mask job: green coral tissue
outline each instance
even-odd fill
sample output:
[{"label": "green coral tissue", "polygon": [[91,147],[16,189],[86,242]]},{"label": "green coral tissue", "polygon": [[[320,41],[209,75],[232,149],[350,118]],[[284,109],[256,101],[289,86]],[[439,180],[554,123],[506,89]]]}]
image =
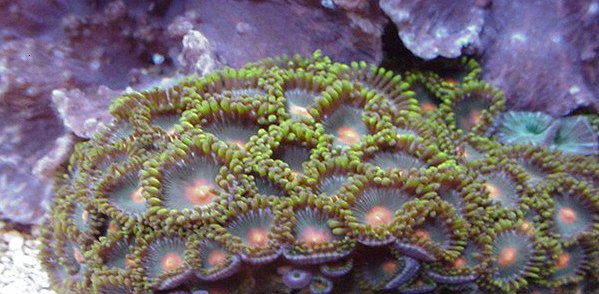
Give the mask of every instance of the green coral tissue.
[{"label": "green coral tissue", "polygon": [[79,143],[58,177],[51,212],[42,229],[41,260],[57,293],[422,293],[530,292],[560,289],[594,291],[599,274],[599,166],[597,160],[596,115],[576,116],[557,120],[539,113],[526,114],[506,112],[504,94],[478,78],[480,69],[474,60],[459,60],[460,73],[447,78],[426,70],[399,74],[363,63],[337,64],[317,51],[310,58],[284,57],[264,60],[238,70],[224,69],[202,78],[188,77],[171,88],[128,94],[116,100],[109,109],[116,120],[91,140]]}]

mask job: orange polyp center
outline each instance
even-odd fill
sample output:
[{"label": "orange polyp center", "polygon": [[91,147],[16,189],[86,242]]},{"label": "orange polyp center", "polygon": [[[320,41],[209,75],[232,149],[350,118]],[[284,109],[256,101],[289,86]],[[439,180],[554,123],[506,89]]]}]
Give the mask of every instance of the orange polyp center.
[{"label": "orange polyp center", "polygon": [[108,225],[108,231],[113,232],[115,232],[119,230],[120,228],[120,226],[113,221],[110,221]]},{"label": "orange polyp center", "polygon": [[306,227],[302,232],[301,237],[300,235],[300,240],[307,245],[311,245],[318,244],[325,242],[330,241],[332,238],[329,231],[327,229],[312,227]]},{"label": "orange polyp center", "polygon": [[559,212],[559,216],[561,221],[566,224],[573,224],[577,219],[577,213],[573,209],[568,207],[563,207],[565,208],[561,208]]},{"label": "orange polyp center", "polygon": [[213,251],[209,253],[207,260],[208,264],[213,267],[222,265],[225,262],[226,258],[226,253],[221,250],[213,250]]},{"label": "orange polyp center", "polygon": [[499,254],[497,261],[498,264],[502,267],[507,267],[513,265],[516,261],[518,257],[518,253],[516,248],[512,247],[504,247]]},{"label": "orange polyp center", "polygon": [[161,264],[162,270],[166,272],[171,271],[177,269],[183,265],[183,260],[181,256],[177,253],[173,252],[168,252],[170,253],[165,254],[161,261]]},{"label": "orange polyp center", "polygon": [[391,211],[385,207],[381,206],[375,206],[367,212],[365,219],[366,219],[366,223],[370,225],[375,227],[378,226],[386,226],[392,221],[393,215]]},{"label": "orange polyp center", "polygon": [[556,263],[556,265],[558,269],[562,269],[568,266],[570,262],[570,258],[571,258],[570,254],[566,252],[564,252],[558,256]]},{"label": "orange polyp center", "polygon": [[361,138],[361,136],[357,131],[355,128],[347,127],[342,127],[337,130],[337,133],[338,141],[344,144],[349,145],[354,144],[359,142]]},{"label": "orange polyp center", "polygon": [[85,222],[87,222],[89,217],[89,212],[87,210],[83,210],[81,214],[81,219]]},{"label": "orange polyp center", "polygon": [[430,103],[423,103],[420,105],[421,111],[426,112],[435,111],[437,108],[434,104]]},{"label": "orange polyp center", "polygon": [[449,84],[452,85],[453,85],[457,84],[457,81],[455,79],[451,78],[445,78],[444,81]]},{"label": "orange polyp center", "polygon": [[194,205],[202,206],[211,203],[216,196],[212,191],[214,187],[214,185],[208,181],[204,179],[200,178],[201,179],[197,179],[185,187],[184,193],[187,200]]},{"label": "orange polyp center", "polygon": [[520,223],[519,230],[522,232],[527,234],[532,232],[533,227],[531,223],[527,221],[526,221],[521,224]]},{"label": "orange polyp center", "polygon": [[398,267],[397,262],[390,260],[389,261],[385,261],[382,265],[382,269],[384,273],[388,274],[392,274],[396,272]]},{"label": "orange polyp center", "polygon": [[453,266],[456,268],[462,268],[466,266],[466,261],[464,257],[459,257],[453,262]]},{"label": "orange polyp center", "polygon": [[165,130],[168,135],[172,135],[174,134],[176,130],[174,125]]},{"label": "orange polyp center", "polygon": [[269,238],[268,234],[269,232],[265,229],[260,227],[256,227],[251,229],[250,229],[247,234],[247,241],[249,246],[252,247],[267,247],[268,245]]},{"label": "orange polyp center", "polygon": [[424,229],[418,229],[415,231],[415,235],[421,240],[424,241],[428,241],[431,239],[429,231]]},{"label": "orange polyp center", "polygon": [[126,260],[126,264],[131,267],[132,267],[136,264],[135,260],[131,258],[127,258]]},{"label": "orange polyp center", "polygon": [[174,123],[172,124],[166,128],[163,128],[165,132],[169,135],[173,135],[174,134],[176,129],[175,127],[177,123]]},{"label": "orange polyp center", "polygon": [[481,118],[481,111],[479,110],[472,110],[470,113],[469,119],[468,120],[469,126],[471,126],[480,122]]},{"label": "orange polyp center", "polygon": [[327,284],[324,282],[320,280],[316,280],[316,281],[311,282],[314,283],[314,288],[319,289],[323,289],[327,287]]},{"label": "orange polyp center", "polygon": [[237,146],[241,149],[244,149],[245,147],[245,142],[244,142],[240,140],[230,140],[226,141],[230,144],[232,144]]},{"label": "orange polyp center", "polygon": [[133,202],[138,204],[143,203],[145,202],[145,198],[143,197],[142,192],[143,191],[142,187],[138,187],[133,193],[131,193],[130,197]]},{"label": "orange polyp center", "polygon": [[75,260],[79,263],[83,263],[85,262],[85,258],[81,252],[78,248],[73,248],[73,256]]},{"label": "orange polyp center", "polygon": [[501,195],[501,191],[496,185],[489,183],[485,183],[485,188],[489,194],[489,195],[492,199],[496,199],[500,197]]},{"label": "orange polyp center", "polygon": [[468,159],[469,155],[465,147],[463,146],[457,146],[456,148],[456,152],[460,157]]},{"label": "orange polyp center", "polygon": [[302,117],[308,118],[311,117],[311,116],[305,107],[294,105],[293,104],[290,108],[290,112],[295,115]]},{"label": "orange polyp center", "polygon": [[284,265],[277,267],[277,272],[279,275],[283,275],[288,272],[288,271],[292,269],[292,267],[288,265]]},{"label": "orange polyp center", "polygon": [[293,169],[291,171],[291,175],[293,179],[296,179],[300,173],[300,171]]}]

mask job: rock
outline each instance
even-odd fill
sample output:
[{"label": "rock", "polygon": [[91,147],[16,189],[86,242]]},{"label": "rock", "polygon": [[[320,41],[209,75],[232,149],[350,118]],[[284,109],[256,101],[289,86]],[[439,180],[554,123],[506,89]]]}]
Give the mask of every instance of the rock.
[{"label": "rock", "polygon": [[457,57],[464,53],[476,55],[481,58],[483,78],[502,90],[508,99],[508,107],[514,110],[540,111],[556,116],[563,116],[576,110],[589,111],[599,111],[599,41],[596,34],[599,29],[599,2],[584,0],[567,1],[559,0],[525,0],[503,1],[479,0],[456,1],[416,0],[379,0],[380,6],[396,25],[402,42],[413,54],[424,59],[440,57]]},{"label": "rock", "polygon": [[19,168],[14,164],[6,162],[0,162],[0,212],[4,217],[19,222],[28,224],[37,223],[46,210],[50,194],[51,185],[46,184],[31,175],[29,171]]},{"label": "rock", "polygon": [[221,62],[217,60],[213,47],[205,36],[201,32],[194,30],[189,30],[183,38],[183,48],[177,59],[182,66],[185,74],[195,74],[199,76],[203,76],[212,71],[222,67]]},{"label": "rock", "polygon": [[380,8],[390,17],[397,27],[402,42],[413,54],[425,59],[432,59],[440,56],[450,58],[461,57],[463,47],[479,44],[480,40],[480,33],[484,26],[485,6],[478,5],[476,0],[455,1],[451,0],[380,0]]},{"label": "rock", "polygon": [[25,234],[16,230],[6,231],[0,230],[0,247],[5,246],[7,250],[0,255],[0,293],[45,293],[52,294],[56,293],[49,288],[49,281],[47,275],[43,272],[40,264],[37,258],[39,243],[34,236]]},{"label": "rock", "polygon": [[90,138],[98,131],[107,125],[113,119],[108,112],[108,107],[114,98],[119,97],[123,91],[116,91],[104,86],[99,86],[96,92],[86,93],[78,89],[67,90],[63,88],[59,89],[54,89],[51,94],[52,101],[62,119],[65,126],[79,137],[84,138]]},{"label": "rock", "polygon": [[[259,1],[208,0],[199,2],[191,2],[186,8],[188,12],[184,16],[188,23],[197,24],[193,28],[201,33],[211,42],[216,54],[224,64],[238,68],[249,62],[257,61],[266,57],[298,53],[307,56],[317,49],[321,49],[323,53],[338,61],[345,62],[360,60],[378,64],[382,59],[381,40],[382,28],[386,21],[378,7],[369,5],[350,6],[353,10],[346,11],[341,7],[330,8],[319,5],[318,1]],[[178,23],[186,23],[180,19]],[[224,5],[228,9],[221,9]]]},{"label": "rock", "polygon": [[[275,55],[300,53],[308,55],[318,48],[339,61],[364,60],[375,63],[382,59],[381,36],[386,19],[378,7],[366,1],[331,1],[326,8],[318,1],[247,1],[225,0],[187,1],[47,1],[18,0],[0,2],[0,142],[0,177],[18,165],[18,172],[5,177],[0,187],[27,188],[21,197],[14,192],[7,196],[0,196],[0,212],[7,207],[26,214],[5,213],[4,217],[16,221],[35,222],[41,206],[24,201],[35,199],[42,204],[52,183],[53,172],[65,147],[65,135],[70,132],[81,138],[89,138],[111,119],[106,110],[112,99],[124,91],[141,91],[188,74],[203,75],[221,66],[241,66],[248,62]],[[15,199],[14,204],[6,203],[5,199]]]},{"label": "rock", "polygon": [[593,9],[599,2],[583,1],[494,1],[482,37],[482,57],[483,77],[506,93],[509,107],[516,110],[541,111],[557,116],[562,116],[580,108],[590,107],[599,112],[599,58],[596,54],[599,49],[599,39],[596,34],[599,27],[599,11]]},{"label": "rock", "polygon": [[8,240],[9,240],[8,243],[9,250],[14,251],[20,251],[24,243],[24,242],[23,238],[19,235],[14,235],[16,236],[10,236]]}]

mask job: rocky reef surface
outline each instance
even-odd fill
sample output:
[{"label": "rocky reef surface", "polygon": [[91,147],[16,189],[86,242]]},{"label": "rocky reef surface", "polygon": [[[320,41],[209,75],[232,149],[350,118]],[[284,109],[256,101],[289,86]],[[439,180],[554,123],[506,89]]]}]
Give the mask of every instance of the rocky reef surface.
[{"label": "rocky reef surface", "polygon": [[192,74],[203,75],[223,65],[237,66],[269,56],[298,53],[307,54],[319,49],[342,61],[361,60],[377,63],[382,59],[381,42],[382,27],[385,22],[377,7],[359,2],[351,13],[310,1],[211,1],[4,1],[0,3],[0,130],[2,167],[0,171],[0,213],[6,218],[25,223],[36,223],[47,208],[53,168],[65,159],[63,151],[80,138],[88,138],[110,121],[107,107],[113,99],[129,89],[139,90],[168,84],[179,77]]}]

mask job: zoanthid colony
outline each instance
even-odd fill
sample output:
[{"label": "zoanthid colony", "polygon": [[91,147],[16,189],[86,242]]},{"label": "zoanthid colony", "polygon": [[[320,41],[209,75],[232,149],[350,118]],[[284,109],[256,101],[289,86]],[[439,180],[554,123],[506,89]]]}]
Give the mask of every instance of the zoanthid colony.
[{"label": "zoanthid colony", "polygon": [[590,289],[599,276],[599,174],[596,132],[590,122],[598,118],[572,117],[556,122],[546,115],[505,112],[504,95],[479,78],[476,62],[461,59],[462,73],[450,79],[431,72],[410,72],[400,75],[364,63],[338,64],[317,52],[311,58],[285,57],[265,60],[237,70],[225,69],[201,78],[189,77],[172,88],[125,94],[111,105],[114,123],[91,140],[79,143],[57,181],[55,200],[42,232],[41,259],[57,292],[74,293],[361,293],[365,292],[422,293],[438,290],[460,293],[479,290],[496,293],[556,289]]}]

